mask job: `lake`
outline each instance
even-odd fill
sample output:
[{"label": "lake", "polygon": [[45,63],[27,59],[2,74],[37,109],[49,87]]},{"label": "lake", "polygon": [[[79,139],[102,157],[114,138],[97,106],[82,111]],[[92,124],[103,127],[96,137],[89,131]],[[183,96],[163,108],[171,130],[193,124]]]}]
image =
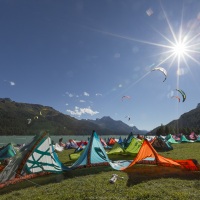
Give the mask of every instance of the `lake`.
[{"label": "lake", "polygon": [[[25,144],[29,142],[35,136],[18,136],[15,135],[11,136],[0,136],[0,146],[3,146],[9,143],[21,144]],[[54,143],[58,142],[60,138],[63,138],[63,141],[64,143],[69,141],[69,139],[78,140],[78,141],[83,140],[88,140],[88,137],[90,137],[90,135],[82,135],[84,136],[78,135],[61,135],[57,136],[50,136]],[[100,139],[101,138],[102,138],[107,141],[107,139],[112,137],[118,139],[119,139],[120,135],[98,135]],[[129,136],[127,135],[125,136],[121,136],[122,140],[123,139]]]}]

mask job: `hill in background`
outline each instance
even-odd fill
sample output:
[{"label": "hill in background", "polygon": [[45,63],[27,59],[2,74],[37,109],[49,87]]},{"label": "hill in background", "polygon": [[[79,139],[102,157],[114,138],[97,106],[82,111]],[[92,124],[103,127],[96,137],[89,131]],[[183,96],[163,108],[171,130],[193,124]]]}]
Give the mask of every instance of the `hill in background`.
[{"label": "hill in background", "polygon": [[101,119],[97,118],[96,120],[88,120],[91,122],[96,124],[102,128],[106,128],[110,130],[117,130],[119,132],[130,132],[128,133],[133,132],[135,134],[145,134],[148,132],[145,130],[141,130],[137,129],[137,127],[135,126],[131,127],[119,120],[117,121],[114,120],[108,116],[104,116],[106,117],[102,117]]},{"label": "hill in background", "polygon": [[47,131],[53,135],[90,135],[93,130],[102,135],[126,135],[132,132],[136,134],[143,134],[147,132],[143,130],[141,131],[135,127],[131,127],[121,121],[116,121],[108,117],[104,117],[100,119],[92,120],[78,120],[70,116],[57,111],[51,107],[37,104],[20,103],[13,101],[9,98],[0,98],[0,135],[34,135],[39,132],[43,131]]},{"label": "hill in background", "polygon": [[181,115],[179,119],[175,120],[172,121],[165,125],[160,125],[162,126],[157,127],[151,131],[151,134],[160,134],[164,135],[169,133],[172,134],[181,133],[186,134],[186,135],[191,133],[193,131],[198,134],[200,134],[200,103],[199,103],[196,108],[188,112]]}]

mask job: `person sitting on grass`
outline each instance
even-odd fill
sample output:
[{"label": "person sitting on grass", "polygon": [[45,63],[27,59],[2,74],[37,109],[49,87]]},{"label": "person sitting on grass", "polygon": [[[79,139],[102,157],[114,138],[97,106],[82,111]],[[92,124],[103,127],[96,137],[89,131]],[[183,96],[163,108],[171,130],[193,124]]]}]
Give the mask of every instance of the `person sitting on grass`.
[{"label": "person sitting on grass", "polygon": [[65,144],[62,142],[63,138],[60,138],[59,140],[59,144],[61,147],[65,147]]}]

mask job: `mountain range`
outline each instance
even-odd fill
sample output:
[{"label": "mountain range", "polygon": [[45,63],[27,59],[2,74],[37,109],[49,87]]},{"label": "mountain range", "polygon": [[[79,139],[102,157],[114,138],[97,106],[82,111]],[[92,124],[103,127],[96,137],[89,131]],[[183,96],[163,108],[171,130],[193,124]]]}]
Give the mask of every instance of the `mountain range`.
[{"label": "mountain range", "polygon": [[[173,120],[164,126],[162,125],[166,130],[166,126],[168,132],[173,134],[174,133],[179,133],[181,132],[185,134],[189,134],[191,131],[195,131],[195,132],[200,134],[200,103],[198,103],[197,107],[188,112],[181,115],[179,119]],[[156,131],[157,133],[159,129],[160,131],[161,126],[159,127],[157,127],[150,132],[156,134]]]},{"label": "mountain range", "polygon": [[138,130],[137,127],[131,127],[119,120],[119,121],[114,120],[108,116],[104,117],[100,119],[92,120],[79,120],[68,115],[66,115],[52,108],[52,107],[35,104],[21,103],[13,101],[9,98],[0,98],[0,135],[34,135],[38,132],[43,131],[48,131],[52,135],[90,135],[93,130],[102,135],[127,135],[131,132],[138,134],[144,134],[148,132],[144,130]]},{"label": "mountain range", "polygon": [[[23,103],[13,101],[9,98],[0,98],[0,135],[34,135],[38,132],[43,131],[47,131],[53,135],[90,135],[93,130],[102,135],[128,135],[131,131],[135,134],[145,134],[149,132],[145,130],[138,130],[136,126],[131,127],[119,120],[113,120],[110,116],[105,116],[99,119],[93,120],[79,120],[75,118],[68,115],[62,113],[56,110],[51,107],[37,104]],[[153,129],[150,133],[153,134],[157,134],[161,129],[165,128],[165,133],[169,132],[173,134],[174,133],[191,131],[195,131],[200,133],[200,104],[198,104],[196,108],[180,116],[180,118],[172,121],[165,125],[162,125]]]}]

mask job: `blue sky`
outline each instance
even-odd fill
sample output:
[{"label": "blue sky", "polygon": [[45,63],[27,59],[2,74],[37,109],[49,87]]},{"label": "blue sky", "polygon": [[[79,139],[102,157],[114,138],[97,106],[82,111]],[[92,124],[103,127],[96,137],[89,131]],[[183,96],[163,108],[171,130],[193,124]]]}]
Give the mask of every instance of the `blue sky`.
[{"label": "blue sky", "polygon": [[[115,120],[120,120],[131,126],[135,126],[139,129],[150,130],[162,124],[166,124],[175,119],[179,118],[181,114],[185,113],[195,108],[200,101],[200,80],[199,76],[200,72],[200,34],[200,0],[169,0],[165,1],[149,0],[42,0],[0,0],[0,66],[1,70],[0,77],[0,89],[2,98],[8,97],[17,102],[40,104],[46,106],[50,106],[63,113],[79,119],[94,119],[109,116]],[[182,89],[187,95],[186,101],[182,103],[182,97],[175,89]],[[167,79],[163,82],[165,76],[160,70],[150,71],[156,67],[163,67],[167,72]],[[171,96],[180,96],[180,102]],[[132,98],[122,98],[124,96],[129,96]]]}]

